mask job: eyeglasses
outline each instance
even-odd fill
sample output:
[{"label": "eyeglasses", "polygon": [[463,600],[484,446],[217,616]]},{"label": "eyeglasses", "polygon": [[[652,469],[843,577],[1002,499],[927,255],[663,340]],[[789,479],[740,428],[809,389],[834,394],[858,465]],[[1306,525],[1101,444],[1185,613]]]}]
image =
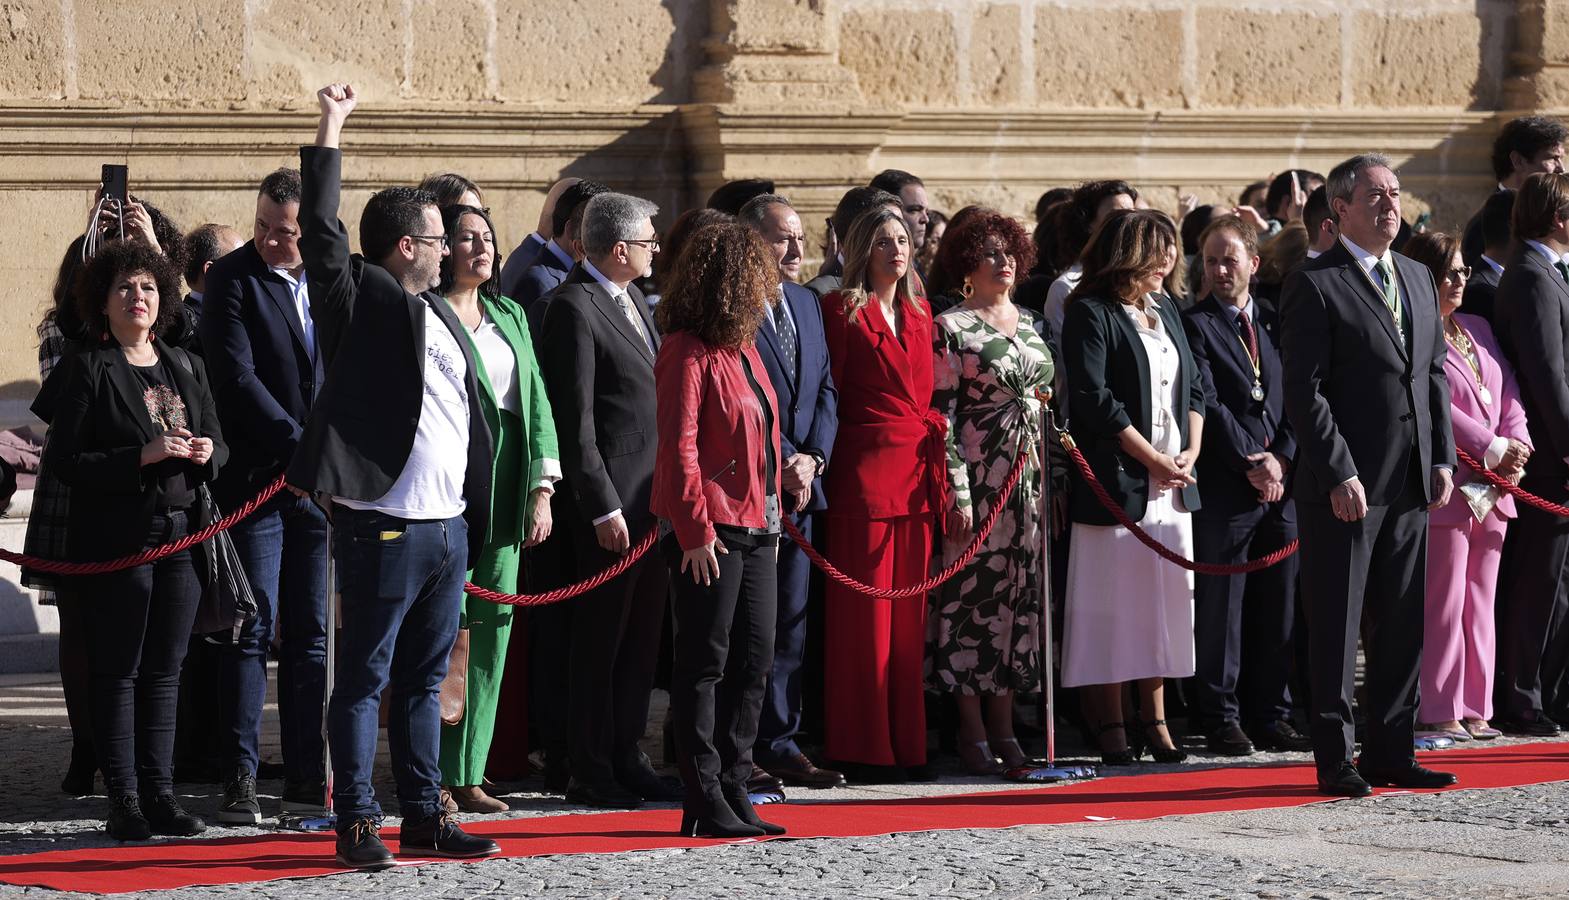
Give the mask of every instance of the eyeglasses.
[{"label": "eyeglasses", "polygon": [[656,253],[660,251],[660,241],[657,238],[653,239],[627,239],[622,242],[629,244],[635,244],[647,246],[651,252]]},{"label": "eyeglasses", "polygon": [[439,246],[446,248],[450,247],[450,240],[447,234],[433,235],[417,235],[411,234],[406,236],[413,240],[422,241],[430,241],[437,242]]},{"label": "eyeglasses", "polygon": [[1448,270],[1445,277],[1445,281],[1449,283],[1458,283],[1468,280],[1472,273],[1472,269],[1467,266]]}]

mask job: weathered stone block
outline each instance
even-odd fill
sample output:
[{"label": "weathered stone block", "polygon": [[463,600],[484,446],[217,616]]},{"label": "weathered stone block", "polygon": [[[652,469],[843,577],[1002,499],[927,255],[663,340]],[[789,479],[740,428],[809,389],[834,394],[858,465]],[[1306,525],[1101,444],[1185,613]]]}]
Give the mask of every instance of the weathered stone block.
[{"label": "weathered stone block", "polygon": [[414,0],[414,21],[427,24],[413,31],[413,66],[409,81],[413,95],[421,99],[442,100],[480,100],[492,98],[487,69],[488,41],[491,25],[490,14],[483,0]]},{"label": "weathered stone block", "polygon": [[968,54],[971,97],[976,102],[1001,105],[1015,103],[1023,97],[1023,80],[1021,62],[1025,55],[1021,8],[1012,4],[988,4],[977,9],[972,20],[970,45]]},{"label": "weathered stone block", "polygon": [[39,99],[62,97],[65,89],[64,21],[59,0],[5,0],[0,6],[0,46],[5,48],[0,55],[0,96],[9,99]]},{"label": "weathered stone block", "polygon": [[850,10],[841,19],[839,43],[841,64],[856,73],[865,100],[872,105],[953,105],[958,102],[957,73],[960,64],[957,37],[952,16],[944,10],[908,11],[900,9]]},{"label": "weathered stone block", "polygon": [[1199,105],[1209,107],[1331,107],[1341,105],[1341,41],[1339,16],[1298,12],[1265,12],[1201,7],[1197,12],[1197,71],[1200,82]]},{"label": "weathered stone block", "polygon": [[1490,104],[1497,85],[1482,85],[1481,21],[1474,12],[1452,12],[1399,15],[1365,12],[1356,14],[1350,63],[1353,105],[1376,107],[1440,107],[1465,108]]},{"label": "weathered stone block", "polygon": [[1035,38],[1037,97],[1054,105],[1072,107],[1163,108],[1185,106],[1182,89],[1183,27],[1181,10],[1090,7],[1065,8],[1044,5],[1036,8]]},{"label": "weathered stone block", "polygon": [[[76,68],[78,92],[82,98],[136,101],[181,100],[200,104],[240,99],[246,94],[241,68],[244,51],[244,0],[195,0],[173,4],[162,0],[117,0],[107,3],[75,3]],[[302,29],[298,34],[320,29],[319,8],[311,29]]]},{"label": "weathered stone block", "polygon": [[[405,71],[405,14],[402,0],[335,0],[332,16],[324,15],[320,0],[264,0],[253,14],[249,96],[253,101],[314,106],[313,92],[334,81],[350,81],[364,100],[386,102],[400,97]],[[431,13],[415,30],[440,21],[440,17]]]},{"label": "weathered stone block", "polygon": [[497,0],[497,63],[501,95],[505,100],[588,105],[686,102],[690,92],[690,71],[697,55],[697,42],[707,25],[707,4],[698,0],[608,0],[576,4],[542,4],[525,0]]}]

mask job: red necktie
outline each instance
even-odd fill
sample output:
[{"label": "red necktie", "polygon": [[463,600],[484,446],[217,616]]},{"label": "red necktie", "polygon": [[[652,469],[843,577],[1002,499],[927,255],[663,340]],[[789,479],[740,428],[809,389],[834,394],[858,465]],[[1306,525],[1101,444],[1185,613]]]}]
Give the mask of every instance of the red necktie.
[{"label": "red necktie", "polygon": [[1260,358],[1260,351],[1256,333],[1253,328],[1247,313],[1244,309],[1238,316],[1238,326],[1252,362],[1257,365]]}]

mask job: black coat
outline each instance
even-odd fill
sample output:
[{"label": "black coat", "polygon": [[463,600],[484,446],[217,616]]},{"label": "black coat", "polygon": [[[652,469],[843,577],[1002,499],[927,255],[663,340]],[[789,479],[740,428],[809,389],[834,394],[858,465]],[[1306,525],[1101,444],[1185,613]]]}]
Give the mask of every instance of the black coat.
[{"label": "black coat", "polygon": [[290,485],[357,501],[374,501],[389,492],[406,464],[415,439],[424,391],[426,316],[434,312],[454,335],[466,362],[465,386],[469,405],[469,430],[466,462],[463,490],[471,562],[479,557],[488,527],[493,444],[481,405],[476,362],[462,326],[444,300],[431,294],[411,295],[386,269],[350,252],[348,237],[338,217],[341,153],[337,149],[305,147],[301,150],[303,189],[300,213],[300,246],[310,284],[310,309],[328,372],[287,471]]},{"label": "black coat", "polygon": [[[1202,449],[1206,477],[1198,484],[1204,516],[1233,516],[1253,512],[1259,508],[1258,493],[1246,477],[1253,464],[1246,457],[1268,451],[1290,461],[1296,453],[1296,441],[1284,414],[1280,355],[1264,321],[1273,317],[1256,302],[1254,328],[1259,347],[1260,365],[1257,377],[1266,394],[1261,402],[1251,398],[1256,374],[1236,324],[1213,294],[1191,307],[1183,317],[1189,345],[1207,390]],[[1291,519],[1290,500],[1286,498],[1284,514]]]},{"label": "black coat", "polygon": [[[1131,424],[1148,440],[1152,437],[1155,400],[1150,394],[1148,358],[1136,328],[1119,301],[1085,297],[1070,304],[1066,313],[1062,341],[1067,373],[1070,430],[1099,481],[1135,522],[1143,518],[1149,494],[1149,472],[1143,465],[1121,449],[1119,433]],[[1184,400],[1183,407],[1174,411],[1183,444],[1188,444],[1188,412],[1204,413],[1206,391],[1186,338],[1174,299],[1161,298],[1158,313],[1180,357],[1176,395]],[[1073,488],[1070,510],[1074,523],[1109,526],[1116,521],[1084,484]],[[1182,489],[1182,501],[1189,511],[1200,509],[1200,495],[1196,484]]]},{"label": "black coat", "polygon": [[1360,479],[1369,505],[1390,505],[1406,486],[1414,449],[1426,499],[1432,500],[1431,466],[1456,463],[1450,416],[1450,390],[1444,371],[1446,352],[1433,280],[1428,268],[1397,253],[1391,254],[1404,310],[1408,342],[1401,341],[1387,306],[1342,241],[1289,276],[1282,294],[1283,373],[1286,411],[1299,445],[1292,492],[1299,502],[1328,503],[1330,491],[1354,476]]},{"label": "black coat", "polygon": [[1560,485],[1569,477],[1569,286],[1537,250],[1523,243],[1508,263],[1497,288],[1494,330],[1504,354],[1514,367],[1535,450],[1527,465],[1527,475],[1533,478],[1548,478]]},{"label": "black coat", "polygon": [[[143,386],[116,343],[68,355],[61,363],[64,373],[53,373],[33,410],[51,425],[43,464],[72,490],[67,527],[67,556],[74,561],[102,561],[141,551],[157,509],[158,490],[154,475],[140,464],[141,450],[161,433],[150,419],[143,396]],[[155,338],[153,343],[185,405],[191,433],[213,439],[213,457],[201,467],[185,461],[196,483],[211,482],[230,454],[224,440],[201,360]],[[192,524],[193,530],[206,522],[198,515]]]},{"label": "black coat", "polygon": [[208,270],[199,332],[203,346],[212,348],[207,367],[223,428],[233,444],[230,461],[214,488],[221,506],[243,502],[273,480],[291,461],[325,372],[319,355],[309,346],[287,282],[266,265],[251,241],[216,262]]},{"label": "black coat", "polygon": [[1473,268],[1472,275],[1468,281],[1463,294],[1461,311],[1481,317],[1491,324],[1495,324],[1496,294],[1501,276],[1486,261],[1479,259]]},{"label": "black coat", "polygon": [[[554,416],[565,482],[577,514],[585,524],[620,508],[635,540],[650,517],[649,504],[657,440],[654,356],[617,304],[582,265],[575,266],[563,284],[550,294],[542,331],[535,345]],[[629,285],[628,293],[647,333],[658,346],[658,337],[639,289]]]}]

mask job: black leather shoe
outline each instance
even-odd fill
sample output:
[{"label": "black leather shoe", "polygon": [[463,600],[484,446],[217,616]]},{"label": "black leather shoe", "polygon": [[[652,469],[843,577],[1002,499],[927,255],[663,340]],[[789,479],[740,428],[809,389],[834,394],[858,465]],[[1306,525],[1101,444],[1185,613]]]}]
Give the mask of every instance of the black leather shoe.
[{"label": "black leather shoe", "polygon": [[1319,776],[1317,785],[1318,793],[1332,796],[1358,798],[1369,796],[1372,792],[1372,787],[1351,763],[1342,763],[1332,775],[1326,777],[1322,772]]},{"label": "black leather shoe", "polygon": [[199,818],[185,811],[171,792],[143,799],[141,805],[143,813],[153,833],[172,836],[193,836],[206,830],[206,824]]},{"label": "black leather shoe", "polygon": [[262,817],[257,797],[255,777],[248,771],[242,769],[236,773],[234,778],[225,783],[223,802],[215,816],[216,821],[221,824],[236,825],[254,825],[260,823]]},{"label": "black leather shoe", "polygon": [[765,835],[764,830],[741,821],[725,798],[708,796],[696,807],[689,804],[684,806],[680,834],[684,837],[735,838],[760,837]]},{"label": "black leather shoe", "polygon": [[573,779],[565,792],[565,799],[570,802],[597,808],[614,809],[638,809],[644,804],[642,798],[613,782],[602,784],[589,784]]},{"label": "black leather shoe", "polygon": [[1256,749],[1273,752],[1306,752],[1312,749],[1311,738],[1298,732],[1288,720],[1278,720],[1255,726],[1248,732]]},{"label": "black leather shoe", "polygon": [[1388,771],[1384,771],[1359,768],[1359,772],[1364,780],[1371,785],[1383,787],[1395,787],[1411,789],[1435,789],[1451,786],[1457,783],[1458,779],[1453,773],[1443,772],[1428,769],[1414,763],[1407,768]]},{"label": "black leather shoe", "polygon": [[747,780],[746,787],[749,793],[763,793],[784,795],[784,783],[777,777],[760,767],[754,764],[750,775]]},{"label": "black leather shoe", "polygon": [[617,776],[617,782],[622,788],[648,802],[677,802],[683,799],[684,793],[680,783],[677,779],[659,775],[647,766],[628,769]]},{"label": "black leather shoe", "polygon": [[1562,729],[1556,722],[1541,711],[1535,711],[1519,716],[1496,718],[1492,724],[1506,734],[1518,736],[1549,737],[1558,735]]},{"label": "black leather shoe", "polygon": [[323,816],[328,814],[326,803],[326,786],[325,779],[306,781],[295,781],[286,779],[281,796],[280,805],[281,813],[287,815],[312,816]]},{"label": "black leather shoe", "polygon": [[406,855],[433,856],[452,858],[475,858],[495,855],[501,852],[499,846],[495,841],[465,833],[444,809],[438,809],[436,813],[417,821],[405,820],[400,831],[399,852]]},{"label": "black leather shoe", "polygon": [[1225,722],[1219,727],[1210,732],[1207,737],[1207,746],[1210,752],[1232,757],[1250,756],[1254,751],[1254,745],[1236,722]]},{"label": "black leather shoe", "polygon": [[571,787],[570,771],[565,759],[565,754],[558,752],[547,752],[545,756],[545,764],[543,770],[544,789],[547,793],[564,794]]},{"label": "black leather shoe", "polygon": [[342,865],[352,868],[370,870],[387,869],[397,864],[394,857],[379,837],[380,823],[374,818],[359,818],[346,823],[340,822],[337,834],[335,859]]},{"label": "black leather shoe", "polygon": [[110,807],[104,830],[112,837],[121,841],[140,841],[149,839],[152,834],[151,828],[140,807],[139,799],[134,793],[110,797]]}]

